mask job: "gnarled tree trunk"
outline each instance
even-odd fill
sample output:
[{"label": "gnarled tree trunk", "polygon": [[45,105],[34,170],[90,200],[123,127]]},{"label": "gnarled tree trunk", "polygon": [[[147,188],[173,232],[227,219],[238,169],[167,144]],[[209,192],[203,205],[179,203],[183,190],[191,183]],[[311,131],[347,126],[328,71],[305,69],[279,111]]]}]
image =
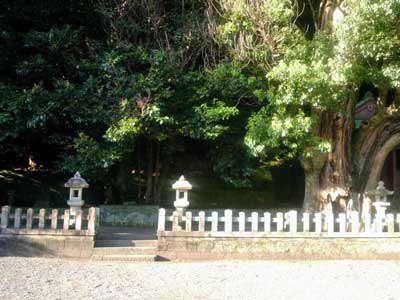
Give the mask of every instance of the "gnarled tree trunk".
[{"label": "gnarled tree trunk", "polygon": [[[352,153],[351,149],[354,126],[354,113],[357,94],[357,88],[343,87],[349,94],[344,111],[339,112],[331,111],[314,113],[315,116],[319,116],[319,122],[315,129],[315,134],[327,141],[331,144],[331,152],[326,155],[317,154],[307,162],[302,164],[305,172],[305,197],[303,206],[304,210],[323,209],[326,199],[326,193],[333,190],[340,191],[339,196],[342,197],[350,196],[352,185],[352,164],[351,166]],[[321,2],[318,15],[319,30],[323,30],[332,31],[332,19],[334,10],[340,5],[341,1],[337,0],[327,0]]]}]

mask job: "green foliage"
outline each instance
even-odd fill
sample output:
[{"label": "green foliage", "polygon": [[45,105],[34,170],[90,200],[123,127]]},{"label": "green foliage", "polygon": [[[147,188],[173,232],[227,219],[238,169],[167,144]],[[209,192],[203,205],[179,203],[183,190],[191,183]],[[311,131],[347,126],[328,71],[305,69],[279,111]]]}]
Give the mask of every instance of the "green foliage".
[{"label": "green foliage", "polygon": [[356,76],[366,81],[371,82],[378,86],[387,86],[398,87],[400,75],[399,70],[399,53],[400,39],[398,29],[400,25],[400,2],[396,0],[376,0],[372,1],[347,1],[347,5],[351,12],[341,23],[337,34],[339,41],[338,47],[341,51],[352,63]]},{"label": "green foliage", "polygon": [[114,164],[114,162],[121,158],[122,153],[118,151],[119,149],[109,144],[102,144],[83,133],[80,133],[74,141],[74,147],[76,152],[72,155],[67,155],[63,162],[63,168],[71,171],[76,170],[82,170],[87,177],[92,178],[102,179],[102,177],[106,176],[110,167]]},{"label": "green foliage", "polygon": [[267,66],[271,65],[285,54],[287,48],[297,43],[299,35],[297,30],[293,23],[293,18],[296,16],[295,11],[295,7],[292,1],[283,0],[278,0],[264,1],[258,0],[250,2],[243,0],[220,0],[218,2],[222,15],[216,27],[216,39],[227,47],[232,55],[242,61],[261,62]]},{"label": "green foliage", "polygon": [[0,66],[3,71],[0,78],[0,160],[13,166],[33,155],[48,163],[47,167],[61,167],[69,171],[80,170],[92,179],[99,181],[115,176],[120,188],[134,180],[139,189],[158,190],[147,184],[152,180],[160,185],[159,173],[173,172],[187,144],[202,144],[210,171],[236,187],[250,187],[253,175],[261,174],[253,155],[268,163],[331,151],[332,145],[318,132],[323,122],[322,116],[329,113],[335,117],[346,116],[350,96],[362,82],[368,81],[379,87],[400,87],[399,35],[400,5],[399,0],[343,1],[346,15],[335,30],[309,29],[315,12],[308,12],[309,20],[301,16],[305,1],[260,0],[170,1],[136,1],[72,1],[66,3],[42,1],[30,4],[20,0],[0,4]]},{"label": "green foliage", "polygon": [[[321,136],[320,127],[331,125],[321,124],[324,112],[345,117],[348,102],[362,82],[369,81],[380,87],[396,87],[399,81],[398,62],[399,38],[398,34],[400,7],[398,0],[377,0],[375,1],[345,1],[342,6],[346,10],[346,15],[333,32],[325,29],[317,30],[311,37],[293,25],[297,6],[285,1],[255,1],[250,4],[244,1],[221,1],[222,21],[217,36],[232,52],[234,59],[256,65],[262,61],[269,84],[265,87],[263,107],[249,119],[245,141],[251,152],[266,161],[313,156],[314,153],[331,151],[330,141]],[[266,38],[262,39],[262,32]]]}]

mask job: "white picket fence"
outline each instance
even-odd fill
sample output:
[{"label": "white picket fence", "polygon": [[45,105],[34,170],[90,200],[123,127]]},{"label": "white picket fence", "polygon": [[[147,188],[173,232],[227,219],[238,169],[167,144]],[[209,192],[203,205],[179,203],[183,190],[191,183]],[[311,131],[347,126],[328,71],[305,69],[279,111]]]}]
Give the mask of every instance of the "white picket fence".
[{"label": "white picket fence", "polygon": [[33,208],[24,209],[20,208],[15,209],[14,213],[10,213],[10,206],[4,206],[1,208],[0,223],[0,233],[5,234],[20,234],[39,235],[43,234],[60,235],[87,235],[91,236],[95,235],[96,221],[96,217],[97,213],[96,208],[92,207],[85,211],[77,210],[74,216],[70,215],[70,210],[66,209],[61,213],[56,209],[51,209],[50,213],[46,215],[46,209],[42,208],[36,214]]},{"label": "white picket fence", "polygon": [[272,214],[268,212],[261,214],[254,212],[246,216],[245,212],[238,212],[236,215],[232,210],[226,209],[223,216],[219,216],[215,211],[206,216],[205,212],[201,211],[197,216],[193,216],[191,211],[187,211],[184,216],[181,216],[175,211],[172,216],[167,216],[164,208],[159,209],[158,224],[158,232],[159,236],[208,236],[206,237],[219,236],[246,237],[271,236],[315,237],[326,236],[338,237],[361,236],[371,236],[375,237],[384,236],[400,236],[400,214],[387,214],[383,216],[370,215],[366,215],[361,218],[358,212],[354,211],[350,213],[340,213],[336,215],[332,213],[322,214],[324,213],[299,213],[294,210]]}]

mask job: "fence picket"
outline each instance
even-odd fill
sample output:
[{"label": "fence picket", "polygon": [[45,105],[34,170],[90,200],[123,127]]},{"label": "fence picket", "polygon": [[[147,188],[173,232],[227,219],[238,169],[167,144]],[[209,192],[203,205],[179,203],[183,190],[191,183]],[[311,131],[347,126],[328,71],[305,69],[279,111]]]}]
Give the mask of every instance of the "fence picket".
[{"label": "fence picket", "polygon": [[27,211],[26,225],[26,229],[30,229],[32,228],[33,218],[33,210],[32,208],[28,208]]},{"label": "fence picket", "polygon": [[341,233],[345,233],[346,231],[346,214],[344,213],[339,213],[338,219],[337,219],[339,223],[339,232]]},{"label": "fence picket", "polygon": [[21,213],[22,209],[21,208],[17,208],[15,209],[14,218],[14,228],[18,229],[20,228],[21,218]]},{"label": "fence picket", "polygon": [[218,230],[218,212],[214,211],[212,213],[212,218],[211,231],[213,232],[217,232]]},{"label": "fence picket", "polygon": [[252,212],[251,215],[251,231],[254,232],[258,232],[258,213],[256,212]]},{"label": "fence picket", "polygon": [[392,214],[387,214],[386,216],[387,222],[388,232],[390,233],[394,233],[394,215]]},{"label": "fence picket", "polygon": [[315,232],[317,233],[321,233],[322,231],[322,214],[320,213],[315,213],[314,218],[315,228]]},{"label": "fence picket", "polygon": [[51,218],[51,229],[57,229],[58,217],[58,211],[57,209],[53,209],[52,211]]},{"label": "fence picket", "polygon": [[186,213],[185,230],[187,232],[191,232],[192,230],[192,212],[188,211]]},{"label": "fence picket", "polygon": [[333,233],[334,231],[334,217],[333,213],[327,213],[326,217],[327,223],[327,229],[328,233]]},{"label": "fence picket", "polygon": [[232,232],[232,210],[228,210],[230,209],[224,211],[224,228],[225,232],[229,232],[228,233]]},{"label": "fence picket", "polygon": [[82,220],[82,212],[81,210],[77,210],[75,213],[75,230],[81,230]]},{"label": "fence picket", "polygon": [[363,222],[364,224],[364,231],[368,233],[372,231],[371,224],[371,215],[366,213],[364,216]]},{"label": "fence picket", "polygon": [[165,220],[166,212],[164,208],[160,208],[159,210],[158,221],[158,229],[156,230],[161,231],[165,231]]},{"label": "fence picket", "polygon": [[374,223],[376,232],[378,233],[382,233],[383,229],[383,219],[380,217],[376,217]]},{"label": "fence picket", "polygon": [[289,231],[292,233],[296,233],[297,231],[297,211],[292,210],[292,211],[289,212]]},{"label": "fence picket", "polygon": [[309,213],[303,213],[303,219],[302,217],[303,225],[303,232],[309,232],[310,230],[310,217]]},{"label": "fence picket", "polygon": [[352,211],[351,214],[351,232],[354,233],[358,233],[359,231],[359,213],[356,211]]},{"label": "fence picket", "polygon": [[396,223],[399,225],[397,226],[399,233],[400,231],[400,214],[396,214]]},{"label": "fence picket", "polygon": [[284,216],[282,212],[277,212],[276,216],[275,221],[277,225],[277,232],[282,232],[283,230]]},{"label": "fence picket", "polygon": [[179,216],[177,211],[175,211],[173,212],[172,225],[172,231],[178,231],[179,229]]},{"label": "fence picket", "polygon": [[264,232],[270,232],[271,230],[271,214],[269,212],[265,212],[264,215]]},{"label": "fence picket", "polygon": [[245,213],[243,212],[239,212],[239,232],[244,232],[245,230]]},{"label": "fence picket", "polygon": [[88,213],[88,230],[89,234],[95,234],[96,216],[96,209],[94,207],[90,207]]},{"label": "fence picket", "polygon": [[64,231],[68,231],[69,229],[70,210],[68,209],[67,208],[64,212],[64,216],[63,229]]},{"label": "fence picket", "polygon": [[2,207],[1,216],[1,221],[0,225],[2,229],[6,229],[8,225],[9,208],[9,206],[4,206]]},{"label": "fence picket", "polygon": [[199,232],[204,232],[205,230],[205,213],[204,211],[200,211],[199,214]]},{"label": "fence picket", "polygon": [[38,225],[39,229],[44,229],[45,225],[45,214],[46,210],[43,208],[39,210],[39,223]]}]

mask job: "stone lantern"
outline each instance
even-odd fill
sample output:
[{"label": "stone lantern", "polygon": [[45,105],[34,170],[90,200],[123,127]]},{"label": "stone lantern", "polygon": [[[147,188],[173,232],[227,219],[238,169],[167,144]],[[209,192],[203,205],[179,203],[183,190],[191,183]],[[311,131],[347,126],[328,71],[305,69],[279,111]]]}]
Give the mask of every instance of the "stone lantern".
[{"label": "stone lantern", "polygon": [[70,192],[69,199],[67,203],[70,207],[70,215],[75,215],[77,210],[81,210],[81,208],[84,204],[84,201],[82,199],[82,192],[83,188],[88,188],[89,184],[82,178],[79,172],[76,172],[74,176],[69,179],[64,185],[65,187],[70,188]]},{"label": "stone lantern", "polygon": [[179,178],[179,180],[175,182],[172,186],[172,187],[176,192],[176,201],[174,201],[174,205],[177,212],[178,212],[179,216],[183,216],[184,212],[185,209],[189,206],[188,195],[188,191],[192,189],[192,185],[187,181],[183,175]]},{"label": "stone lantern", "polygon": [[389,195],[393,195],[395,191],[390,191],[385,188],[384,183],[383,181],[379,181],[378,185],[376,189],[368,192],[367,193],[368,196],[374,196],[375,200],[376,201],[371,204],[375,207],[376,213],[376,217],[379,218],[384,218],[385,216],[385,212],[388,206],[390,206],[390,202],[387,201],[387,196]]}]

